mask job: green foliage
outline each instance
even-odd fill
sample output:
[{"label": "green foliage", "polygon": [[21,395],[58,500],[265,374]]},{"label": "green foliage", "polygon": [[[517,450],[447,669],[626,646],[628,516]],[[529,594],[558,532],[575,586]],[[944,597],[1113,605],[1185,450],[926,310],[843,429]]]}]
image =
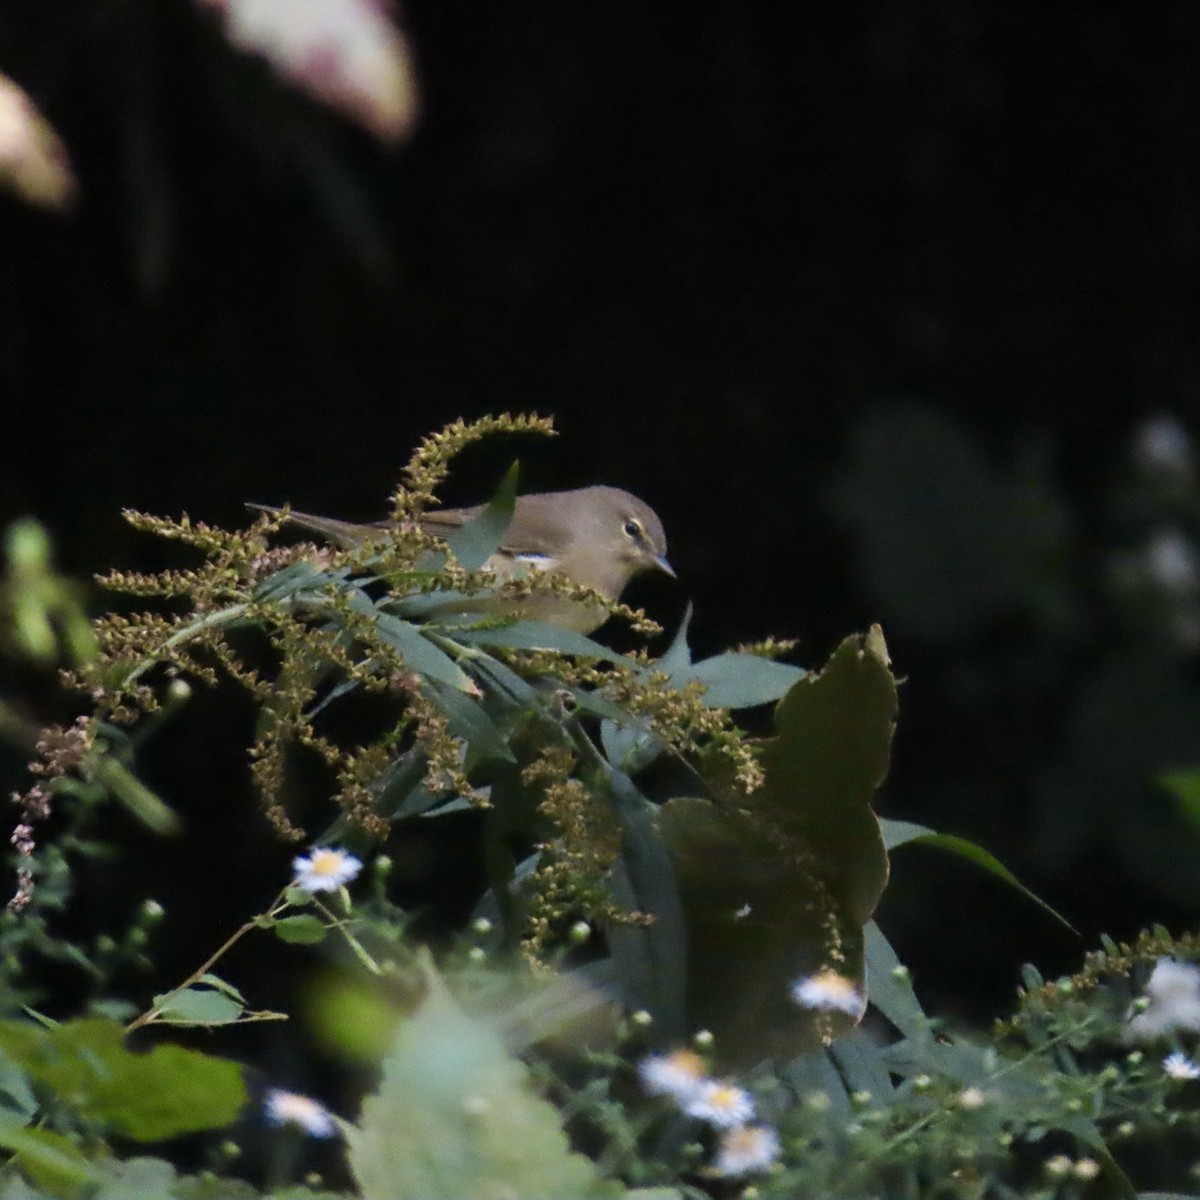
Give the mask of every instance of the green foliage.
[{"label": "green foliage", "polygon": [[220,1128],[234,1122],[247,1099],[240,1067],[231,1062],[172,1045],[160,1045],[141,1053],[126,1048],[122,1026],[109,1019],[92,1016],[49,1027],[29,1021],[10,1020],[0,1023],[0,1050],[8,1062],[22,1071],[34,1089],[47,1093],[43,1104],[69,1111],[85,1124],[139,1141],[156,1141],[190,1132]]},{"label": "green foliage", "polygon": [[[477,604],[572,589],[553,578],[498,582],[482,569],[512,515],[515,469],[480,516],[442,545],[411,522],[431,502],[456,450],[490,431],[546,429],[534,420],[504,418],[450,428],[421,446],[392,502],[397,529],[347,548],[269,547],[273,516],[240,532],[137,516],[134,524],[190,545],[205,561],[190,569],[108,580],[147,601],[142,611],[100,619],[97,656],[73,670],[99,711],[29,738],[36,780],[23,797],[17,897],[0,918],[0,967],[10,1015],[0,1026],[0,1197],[254,1198],[255,1190],[219,1171],[184,1177],[164,1158],[119,1158],[119,1145],[224,1129],[246,1103],[240,1066],[171,1044],[130,1050],[129,1033],[154,1025],[224,1031],[290,1014],[262,1010],[214,968],[241,941],[323,955],[321,978],[302,1005],[327,1051],[382,1078],[341,1132],[348,1167],[364,1200],[627,1197],[631,1200],[697,1200],[751,1182],[761,1198],[1068,1195],[1089,1184],[1128,1197],[1146,1147],[1169,1135],[1200,1151],[1200,1106],[1160,1054],[1190,1048],[1191,1032],[1173,1030],[1153,1052],[1129,1047],[1140,992],[1159,955],[1200,958],[1196,944],[1159,934],[1091,956],[1076,978],[1047,985],[1032,970],[1017,1013],[988,1039],[965,1038],[930,1017],[872,914],[889,877],[888,850],[915,841],[954,851],[1029,894],[996,858],[962,838],[875,816],[871,806],[887,770],[898,694],[881,630],[846,639],[817,671],[777,661],[790,647],[771,641],[693,661],[686,617],[664,654],[620,653],[587,636]],[[109,800],[122,804],[159,835],[178,827],[136,775],[133,747],[187,690],[179,673],[206,684],[227,675],[259,704],[250,770],[282,835],[300,836],[286,808],[288,775],[299,764],[324,763],[333,782],[324,856],[347,873],[279,881],[276,897],[138,1015],[110,984],[121,964],[152,965],[144,950],[160,911],[148,904],[124,936],[77,947],[54,935],[51,916],[72,901],[72,856],[102,852],[88,831]],[[387,894],[389,863],[373,846],[394,827],[468,809],[478,811],[488,878],[470,924],[437,971]],[[69,962],[92,980],[92,1015],[57,1024],[17,1015],[38,956]],[[315,1101],[293,1095],[273,1116],[321,1137],[335,1123]],[[382,734],[358,737],[330,720],[350,699],[371,704]],[[775,703],[774,735],[758,740],[737,727],[734,710]],[[683,1072],[669,1088],[653,1083],[663,1061]],[[1187,1178],[1157,1173],[1147,1183],[1185,1188]],[[1181,774],[1167,781],[1186,802],[1193,780]],[[643,631],[642,615],[611,605]],[[55,837],[35,836],[55,815]]]},{"label": "green foliage", "polygon": [[470,1019],[452,999],[438,975],[428,966],[425,971],[426,993],[417,1011],[404,1024],[384,1064],[380,1091],[365,1101],[359,1125],[345,1130],[349,1160],[364,1200],[482,1200],[510,1194],[528,1200],[568,1200],[597,1194],[594,1168],[586,1158],[571,1152],[557,1111],[532,1091],[527,1069],[507,1052],[498,1036],[479,1021]]},{"label": "green foliage", "polygon": [[696,1021],[717,1034],[723,1053],[748,1064],[768,1053],[786,1059],[854,1024],[849,1014],[805,1013],[788,999],[789,985],[801,975],[832,969],[862,990],[863,982],[862,933],[887,880],[887,858],[870,802],[885,774],[897,702],[883,637],[877,629],[866,637],[846,639],[821,672],[794,684],[776,710],[779,735],[761,750],[765,786],[733,808],[696,798],[672,799],[663,807],[661,819],[680,877],[687,916],[690,996]]}]

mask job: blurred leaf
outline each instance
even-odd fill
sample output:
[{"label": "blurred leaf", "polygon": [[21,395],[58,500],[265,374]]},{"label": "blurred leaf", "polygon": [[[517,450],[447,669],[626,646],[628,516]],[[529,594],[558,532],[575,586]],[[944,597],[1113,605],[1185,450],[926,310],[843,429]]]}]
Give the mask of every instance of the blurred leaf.
[{"label": "blurred leaf", "polygon": [[831,1043],[827,1052],[841,1074],[850,1092],[869,1093],[875,1103],[889,1103],[895,1091],[890,1072],[881,1055],[881,1047],[858,1028]]},{"label": "blurred leaf", "polygon": [[[96,1194],[93,1200],[174,1200],[177,1180],[176,1172],[170,1163],[158,1158],[136,1158],[122,1162],[104,1163],[106,1179],[104,1184]],[[235,1194],[231,1194],[228,1200],[235,1200]]]},{"label": "blurred leaf", "polygon": [[101,1178],[99,1165],[86,1157],[70,1138],[53,1130],[25,1127],[0,1120],[0,1147],[11,1151],[23,1173],[52,1196],[71,1200],[84,1194],[86,1189],[96,1184]]},{"label": "blurred leaf", "polygon": [[881,632],[876,630],[844,641],[822,671],[795,682],[775,712],[778,736],[761,751],[766,785],[735,808],[696,798],[673,799],[663,806],[660,823],[676,864],[688,927],[689,1014],[692,1024],[713,1029],[721,1051],[744,1063],[769,1055],[789,1059],[855,1023],[851,1015],[830,1012],[817,1018],[790,999],[791,983],[807,973],[829,967],[863,988],[863,931],[887,879],[887,858],[870,799],[885,776],[896,709],[896,690]]},{"label": "blurred leaf", "polygon": [[911,843],[926,845],[949,851],[986,870],[1001,879],[1031,900],[1073,933],[1079,934],[1068,921],[1051,906],[1018,880],[994,855],[967,839],[956,835],[938,833],[916,823],[884,819],[880,823],[883,831],[886,848],[889,852],[900,846]]},{"label": "blurred leaf", "polygon": [[140,1141],[155,1141],[188,1133],[223,1128],[235,1120],[247,1099],[240,1066],[232,1062],[172,1045],[159,1045],[142,1054],[126,1049],[122,1027],[110,1019],[91,1017],[68,1022],[49,1029],[22,1020],[0,1021],[0,1048],[38,1083],[56,1093],[60,1103],[117,1134]]},{"label": "blurred leaf", "polygon": [[324,1046],[343,1060],[375,1068],[394,1043],[401,1014],[395,999],[385,994],[376,981],[340,972],[321,975],[306,996],[306,1011],[311,1027]]},{"label": "blurred leaf", "polygon": [[1200,827],[1200,770],[1188,769],[1167,772],[1159,776],[1157,782],[1174,797],[1181,813],[1194,826]]},{"label": "blurred leaf", "polygon": [[182,831],[182,822],[176,813],[117,759],[101,752],[87,758],[87,769],[96,780],[135,817],[150,830],[163,836],[177,834]]},{"label": "blurred leaf", "polygon": [[425,965],[427,993],[419,1008],[402,1025],[384,1067],[379,1092],[365,1100],[359,1125],[345,1127],[349,1163],[364,1200],[488,1200],[502,1194],[529,1200],[569,1200],[593,1195],[596,1183],[591,1162],[571,1152],[557,1111],[534,1093],[526,1067],[508,1054],[498,1036],[481,1021],[470,1017],[455,1003],[436,971]]}]

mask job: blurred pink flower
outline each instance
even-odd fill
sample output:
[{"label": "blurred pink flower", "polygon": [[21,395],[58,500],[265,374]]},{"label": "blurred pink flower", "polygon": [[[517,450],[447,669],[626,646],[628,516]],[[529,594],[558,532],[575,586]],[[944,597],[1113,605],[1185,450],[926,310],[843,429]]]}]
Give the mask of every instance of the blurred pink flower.
[{"label": "blurred pink flower", "polygon": [[0,73],[0,185],[14,191],[27,201],[40,207],[63,210],[69,207],[75,197],[76,185],[62,141],[23,90],[8,77]]},{"label": "blurred pink flower", "polygon": [[411,53],[407,39],[389,18],[383,0],[196,0],[202,6],[222,14],[230,43],[243,51],[261,54],[288,80],[317,99],[342,111],[385,141],[401,141],[412,132],[418,113],[418,99]]}]

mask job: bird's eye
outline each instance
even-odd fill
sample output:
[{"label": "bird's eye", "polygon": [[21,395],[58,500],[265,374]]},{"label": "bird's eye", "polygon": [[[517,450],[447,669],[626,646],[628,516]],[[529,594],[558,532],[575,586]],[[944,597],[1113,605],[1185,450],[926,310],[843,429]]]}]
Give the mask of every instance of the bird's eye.
[{"label": "bird's eye", "polygon": [[623,529],[625,534],[631,538],[637,540],[643,536],[643,530],[641,525],[636,519],[630,519],[625,522]]}]

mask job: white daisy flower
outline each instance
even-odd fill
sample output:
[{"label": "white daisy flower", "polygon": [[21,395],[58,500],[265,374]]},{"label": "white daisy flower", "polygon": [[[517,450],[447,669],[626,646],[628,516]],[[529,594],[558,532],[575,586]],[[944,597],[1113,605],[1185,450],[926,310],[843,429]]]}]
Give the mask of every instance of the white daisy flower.
[{"label": "white daisy flower", "polygon": [[267,1093],[264,1107],[267,1120],[274,1125],[293,1125],[318,1138],[329,1138],[337,1132],[332,1115],[318,1102],[310,1097],[280,1089],[273,1089]]},{"label": "white daisy flower", "polygon": [[780,1153],[780,1143],[778,1135],[774,1129],[767,1126],[749,1126],[741,1125],[725,1131],[721,1136],[713,1168],[716,1173],[723,1176],[738,1176],[765,1170],[774,1163]]},{"label": "white daisy flower", "polygon": [[651,1054],[642,1059],[637,1069],[643,1087],[649,1094],[669,1096],[681,1103],[688,1101],[695,1095],[700,1085],[707,1081],[707,1073],[704,1061],[695,1051],[688,1049],[679,1049],[670,1054]]},{"label": "white daisy flower", "polygon": [[1163,1059],[1162,1065],[1165,1073],[1172,1079],[1184,1081],[1200,1079],[1200,1066],[1182,1053],[1177,1051],[1170,1054]]},{"label": "white daisy flower", "polygon": [[729,1082],[708,1079],[702,1082],[684,1105],[684,1110],[688,1115],[706,1122],[718,1128],[727,1129],[743,1125],[754,1116],[755,1107],[752,1097],[743,1089]]},{"label": "white daisy flower", "polygon": [[300,856],[294,859],[295,885],[311,893],[335,891],[356,877],[362,869],[363,864],[357,857],[345,851],[331,847],[318,847],[308,857]]},{"label": "white daisy flower", "polygon": [[807,1008],[826,1011],[842,1011],[858,1020],[866,1010],[866,999],[852,980],[830,969],[825,969],[796,981],[792,987],[792,997],[795,1002]]},{"label": "white daisy flower", "polygon": [[1134,1040],[1150,1041],[1177,1032],[1200,1032],[1200,968],[1191,963],[1180,963],[1165,957],[1159,959],[1146,985],[1147,1006],[1127,1023],[1127,1035]]}]

